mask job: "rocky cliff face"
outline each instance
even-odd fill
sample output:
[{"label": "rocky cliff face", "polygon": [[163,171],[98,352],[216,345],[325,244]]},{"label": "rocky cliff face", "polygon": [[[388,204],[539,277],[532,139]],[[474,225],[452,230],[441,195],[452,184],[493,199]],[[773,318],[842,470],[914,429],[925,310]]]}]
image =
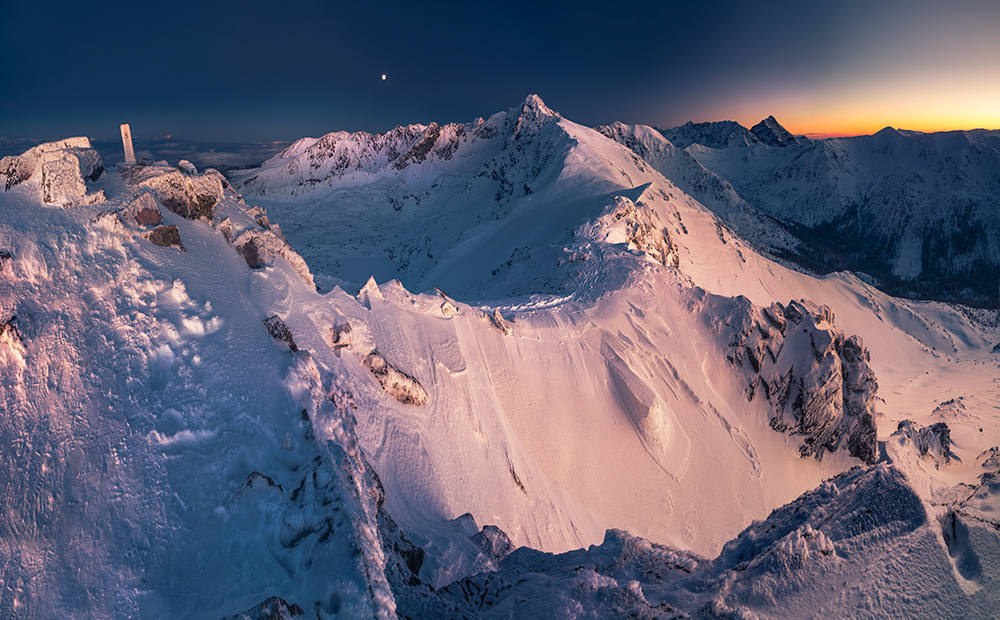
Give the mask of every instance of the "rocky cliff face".
[{"label": "rocky cliff face", "polygon": [[859,336],[847,336],[834,325],[834,317],[830,308],[805,301],[791,301],[786,307],[777,302],[766,308],[755,307],[747,300],[739,297],[729,318],[723,321],[711,315],[709,322],[729,342],[729,362],[746,370],[748,376],[747,395],[749,400],[764,396],[774,409],[769,423],[774,430],[804,437],[799,454],[821,458],[824,451],[832,452],[844,447],[850,455],[870,464],[876,462],[878,453],[876,437],[875,408],[877,381],[869,363],[870,356]]}]

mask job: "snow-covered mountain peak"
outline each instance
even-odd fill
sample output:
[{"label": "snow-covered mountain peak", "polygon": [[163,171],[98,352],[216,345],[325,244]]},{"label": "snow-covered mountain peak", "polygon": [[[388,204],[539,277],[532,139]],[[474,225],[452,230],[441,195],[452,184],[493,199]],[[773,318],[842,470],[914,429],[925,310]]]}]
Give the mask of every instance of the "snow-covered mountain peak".
[{"label": "snow-covered mountain peak", "polygon": [[749,130],[759,139],[761,143],[771,146],[783,147],[798,144],[802,144],[810,142],[807,138],[797,138],[780,125],[772,114]]},{"label": "snow-covered mountain peak", "polygon": [[549,108],[537,94],[529,94],[523,103],[521,111],[521,118],[526,122],[537,122],[545,118],[562,118],[560,114]]}]

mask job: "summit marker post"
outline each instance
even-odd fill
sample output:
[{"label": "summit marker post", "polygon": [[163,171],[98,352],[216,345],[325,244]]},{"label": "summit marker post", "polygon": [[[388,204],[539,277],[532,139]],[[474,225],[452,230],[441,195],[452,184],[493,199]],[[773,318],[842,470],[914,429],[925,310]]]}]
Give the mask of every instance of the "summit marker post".
[{"label": "summit marker post", "polygon": [[120,126],[125,158],[125,163],[129,165],[134,165],[136,161],[134,153],[130,128],[129,123],[125,123]]}]

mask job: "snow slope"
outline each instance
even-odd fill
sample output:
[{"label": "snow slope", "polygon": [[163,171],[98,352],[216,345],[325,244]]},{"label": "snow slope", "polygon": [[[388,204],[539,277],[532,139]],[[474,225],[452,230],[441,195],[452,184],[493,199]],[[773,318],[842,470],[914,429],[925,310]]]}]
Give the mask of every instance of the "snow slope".
[{"label": "snow slope", "polygon": [[[268,617],[409,617],[572,616],[799,615],[935,616],[944,607],[969,615],[997,613],[996,515],[993,445],[1000,443],[995,344],[1000,334],[985,314],[890,298],[848,274],[815,279],[763,258],[641,157],[602,134],[559,117],[534,96],[520,107],[468,125],[410,126],[381,136],[342,134],[300,141],[258,169],[233,175],[250,207],[210,170],[200,174],[188,162],[119,168],[86,186],[104,192],[108,202],[64,208],[43,206],[39,180],[26,179],[0,195],[0,399],[7,414],[0,422],[2,489],[0,617]],[[877,421],[879,466],[866,467],[847,441],[859,405]],[[751,385],[789,371],[801,378],[803,406],[782,409]],[[922,605],[913,581],[938,594],[941,607]],[[175,226],[178,244],[154,231]],[[913,419],[906,433],[892,435],[901,420]],[[151,204],[163,223],[147,223]],[[790,422],[776,433],[775,416]]]},{"label": "snow slope", "polygon": [[[746,295],[757,307],[804,297],[829,306],[846,334],[859,334],[869,351],[879,385],[878,424],[883,441],[907,417],[930,423],[942,414],[934,405],[962,395],[965,418],[948,418],[966,453],[948,471],[951,481],[978,479],[975,458],[997,438],[997,393],[992,348],[997,338],[996,325],[947,306],[894,300],[850,275],[836,274],[817,280],[763,258],[731,234],[712,214],[631,153],[596,132],[558,117],[529,97],[524,106],[451,132],[467,136],[438,155],[423,127],[401,136],[391,149],[376,143],[365,151],[382,153],[356,162],[345,155],[332,168],[311,139],[235,181],[278,220],[312,265],[345,265],[344,248],[388,261],[365,263],[421,291],[437,286],[458,298],[477,299],[487,317],[499,303],[503,316],[516,318],[511,336],[494,335],[505,347],[469,356],[486,345],[464,335],[455,337],[463,354],[462,373],[478,372],[467,360],[481,356],[489,368],[472,383],[489,387],[518,440],[543,472],[605,524],[625,528],[651,538],[711,555],[743,525],[850,464],[831,456],[819,463],[793,458],[800,440],[783,438],[769,427],[770,405],[759,398],[747,403],[748,364],[734,370],[726,358],[728,344],[705,325],[707,316],[729,320],[732,309],[716,302],[705,305],[693,285],[724,296]],[[390,450],[391,432],[381,431],[371,439],[361,438],[386,486],[389,511],[415,538],[432,527],[407,516],[421,511],[416,500],[406,505],[392,496],[412,493],[406,475],[385,473],[417,458]],[[518,542],[553,550],[595,540],[582,528],[535,542],[498,514],[490,518]],[[447,435],[462,436],[464,424],[444,424],[433,433],[407,428],[433,461]],[[421,143],[427,159],[399,170],[400,156]],[[398,261],[399,250],[418,241],[432,250]],[[545,166],[518,168],[497,163],[515,160],[511,150]],[[371,135],[339,135],[343,144],[370,145]],[[316,281],[331,283],[350,270],[331,268]],[[412,323],[405,341],[412,342],[431,330]],[[467,503],[463,507],[481,521],[491,512]],[[521,197],[507,188],[530,187]],[[688,451],[669,443],[687,440]],[[438,476],[450,468],[442,457]]]}]

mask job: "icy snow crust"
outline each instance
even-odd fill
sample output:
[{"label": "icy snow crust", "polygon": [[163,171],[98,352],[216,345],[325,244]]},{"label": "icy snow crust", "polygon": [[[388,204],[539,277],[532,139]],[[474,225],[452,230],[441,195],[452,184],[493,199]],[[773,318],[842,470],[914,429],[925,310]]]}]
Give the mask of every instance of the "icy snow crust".
[{"label": "icy snow crust", "polygon": [[[63,209],[41,206],[41,187],[31,179],[0,195],[0,364],[2,515],[0,526],[0,617],[183,617],[396,617],[976,617],[999,613],[997,441],[997,328],[947,305],[896,300],[847,274],[815,279],[761,257],[644,159],[602,134],[567,121],[530,96],[523,106],[472,124],[402,128],[381,136],[342,134],[300,141],[282,155],[233,181],[261,207],[251,207],[222,183],[211,217],[165,208],[156,178],[211,184],[215,174],[162,165],[141,178],[123,168],[89,184],[109,202]],[[755,324],[775,302],[812,311],[809,339],[861,336],[879,391],[848,366],[840,413],[856,398],[875,407],[881,464],[864,468],[842,442],[805,452],[809,430],[775,432],[775,403],[748,389],[770,366],[751,363],[747,350],[765,351]],[[827,372],[814,350],[802,337],[774,358],[781,371]],[[150,199],[166,226],[176,226],[184,250],[147,241]]]}]

